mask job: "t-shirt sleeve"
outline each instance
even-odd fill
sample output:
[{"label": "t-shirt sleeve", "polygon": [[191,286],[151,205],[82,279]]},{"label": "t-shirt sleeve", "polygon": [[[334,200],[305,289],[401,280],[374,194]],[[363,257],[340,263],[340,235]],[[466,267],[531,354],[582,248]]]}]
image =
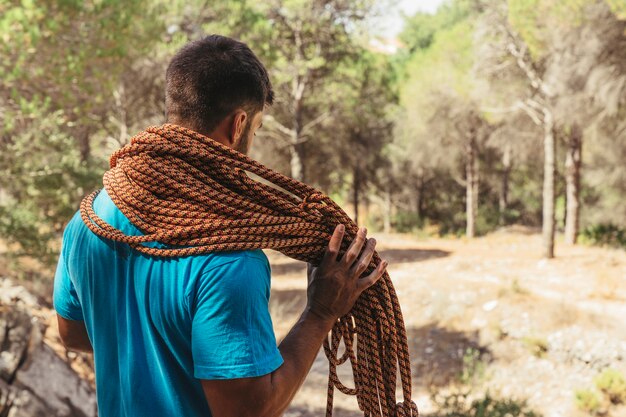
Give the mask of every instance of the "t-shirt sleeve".
[{"label": "t-shirt sleeve", "polygon": [[[83,315],[81,305],[77,295],[76,289],[70,279],[69,271],[67,267],[63,247],[58,261],[54,280],[53,299],[53,304],[56,311],[60,316],[69,320],[83,320]],[[65,247],[65,233],[63,238],[64,242],[63,246]]]},{"label": "t-shirt sleeve", "polygon": [[245,253],[241,256],[203,273],[196,286],[195,296],[190,305],[192,317],[192,352],[194,364],[194,377],[201,379],[226,379],[261,376],[272,372],[283,364],[283,359],[277,347],[269,309],[270,285],[270,267],[267,259]]}]

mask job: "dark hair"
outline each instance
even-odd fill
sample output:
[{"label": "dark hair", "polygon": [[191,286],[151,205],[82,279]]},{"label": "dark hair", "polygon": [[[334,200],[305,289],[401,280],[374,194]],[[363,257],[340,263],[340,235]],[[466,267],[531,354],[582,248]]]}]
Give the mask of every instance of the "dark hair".
[{"label": "dark hair", "polygon": [[202,133],[210,133],[229,114],[238,108],[246,110],[251,118],[253,114],[272,104],[274,95],[267,71],[263,65],[246,44],[231,38],[218,35],[212,35],[189,43],[179,50],[172,59],[166,71],[166,109],[168,121],[184,123],[189,127]]}]

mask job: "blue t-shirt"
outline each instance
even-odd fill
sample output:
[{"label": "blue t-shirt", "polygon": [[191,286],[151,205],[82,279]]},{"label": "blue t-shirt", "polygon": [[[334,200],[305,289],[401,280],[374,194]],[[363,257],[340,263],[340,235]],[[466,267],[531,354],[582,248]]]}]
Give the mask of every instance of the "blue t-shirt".
[{"label": "blue t-shirt", "polygon": [[[260,376],[274,372],[284,361],[277,347],[268,306],[270,293],[270,265],[263,250],[219,252],[198,256],[167,258],[147,256],[133,250],[127,245],[97,236],[86,227],[78,211],[65,228],[62,249],[57,268],[54,286],[54,306],[59,315],[70,320],[83,320],[94,351],[97,400],[100,417],[211,416],[199,379],[225,379]],[[114,204],[103,189],[94,201],[94,211],[105,221],[129,236],[142,234]],[[165,247],[155,241],[149,245]]]}]

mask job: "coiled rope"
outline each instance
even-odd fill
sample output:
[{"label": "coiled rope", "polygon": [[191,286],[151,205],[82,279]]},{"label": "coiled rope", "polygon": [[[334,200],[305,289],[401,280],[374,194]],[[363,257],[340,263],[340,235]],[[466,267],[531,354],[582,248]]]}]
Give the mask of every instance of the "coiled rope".
[{"label": "coiled rope", "polygon": [[[340,222],[346,226],[339,256],[343,256],[359,228],[334,201],[316,189],[272,170],[243,154],[216,141],[181,126],[166,124],[159,127],[151,127],[133,137],[129,144],[114,152],[110,159],[110,169],[104,174],[103,183],[114,204],[145,234],[137,236],[126,235],[98,217],[92,207],[99,190],[84,198],[80,206],[81,218],[93,232],[105,238],[125,243],[141,253],[163,257],[195,255],[211,252],[271,248],[297,260],[319,264],[336,225]],[[377,283],[362,293],[350,313],[340,318],[324,341],[324,350],[329,362],[329,378],[326,416],[332,416],[334,389],[356,397],[364,416],[403,417],[418,416],[417,406],[411,399],[411,372],[405,327],[399,303],[389,275],[386,271]],[[355,388],[346,387],[337,377],[337,367],[349,360],[351,364]],[[396,372],[399,367],[403,401],[396,404]],[[375,252],[365,274],[371,273],[382,260]],[[254,173],[270,184],[253,180],[246,172]],[[168,247],[151,247],[143,244],[157,241]],[[339,357],[339,346],[342,339],[346,351]]]}]

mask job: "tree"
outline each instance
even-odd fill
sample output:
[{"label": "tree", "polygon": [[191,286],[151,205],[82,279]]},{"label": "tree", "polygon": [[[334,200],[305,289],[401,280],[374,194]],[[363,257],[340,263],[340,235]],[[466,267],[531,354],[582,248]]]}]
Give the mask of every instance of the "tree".
[{"label": "tree", "polygon": [[[341,156],[341,161],[338,161],[337,172],[349,170],[352,178],[352,202],[355,213],[355,223],[359,218],[359,205],[370,184],[377,189],[378,193],[390,199],[391,184],[388,180],[389,163],[383,151],[391,139],[392,122],[389,116],[389,107],[396,101],[391,85],[389,62],[386,57],[364,50],[359,55],[359,60],[343,68],[345,82],[340,85],[331,84],[341,96],[338,114],[339,130],[346,132],[340,135],[346,137],[335,148],[336,154]],[[384,223],[389,229],[389,208],[387,204],[384,208]]]},{"label": "tree", "polygon": [[[335,75],[337,67],[347,60],[355,58],[356,46],[351,40],[348,27],[366,16],[368,10],[367,3],[338,0],[311,3],[300,0],[275,0],[259,3],[257,9],[267,20],[271,27],[264,41],[272,45],[267,61],[278,98],[267,124],[272,136],[285,144],[289,152],[291,177],[305,182],[307,175],[306,165],[309,140],[315,142],[315,133],[320,124],[331,117],[334,102],[328,100],[322,105],[313,99],[319,89]],[[254,38],[249,43],[254,47]]]},{"label": "tree", "polygon": [[[0,133],[0,195],[0,209],[4,215],[0,227],[0,232],[11,241],[20,243],[24,253],[37,255],[44,259],[52,253],[51,238],[56,236],[84,193],[97,184],[105,162],[101,155],[94,156],[94,141],[115,104],[111,94],[125,70],[136,57],[149,49],[159,28],[158,21],[153,20],[152,10],[140,1],[121,2],[114,1],[92,2],[22,2],[10,1],[0,4],[0,36],[3,40],[0,51],[0,112],[3,118],[3,127]],[[145,22],[131,21],[141,11]]]},{"label": "tree", "polygon": [[[401,128],[398,132],[408,137],[398,139],[418,144],[419,155],[412,154],[408,157],[423,161],[417,169],[423,173],[445,166],[453,179],[465,189],[466,236],[473,238],[476,234],[476,219],[478,212],[478,200],[480,171],[479,166],[479,154],[489,135],[490,129],[473,96],[474,83],[471,71],[473,65],[472,54],[473,49],[471,34],[473,30],[471,20],[465,20],[435,34],[432,42],[427,49],[417,52],[409,62],[406,69],[407,79],[401,91],[401,99],[405,112],[399,122]],[[462,174],[458,176],[458,161],[462,162]]]},{"label": "tree", "polygon": [[[620,20],[618,2],[599,1],[584,3],[574,1],[560,2],[547,0],[537,1],[511,0],[509,19],[520,32],[529,46],[529,57],[543,66],[543,82],[552,93],[552,109],[566,146],[565,176],[566,184],[566,212],[565,239],[568,244],[576,243],[580,221],[580,211],[582,152],[584,132],[582,125],[592,123],[601,114],[615,114],[626,92],[624,85],[624,48],[618,47],[625,42],[624,32],[626,25]],[[600,98],[595,91],[590,98],[590,85],[599,75],[603,78],[602,90],[611,92]],[[621,5],[622,12],[626,6]]]}]

